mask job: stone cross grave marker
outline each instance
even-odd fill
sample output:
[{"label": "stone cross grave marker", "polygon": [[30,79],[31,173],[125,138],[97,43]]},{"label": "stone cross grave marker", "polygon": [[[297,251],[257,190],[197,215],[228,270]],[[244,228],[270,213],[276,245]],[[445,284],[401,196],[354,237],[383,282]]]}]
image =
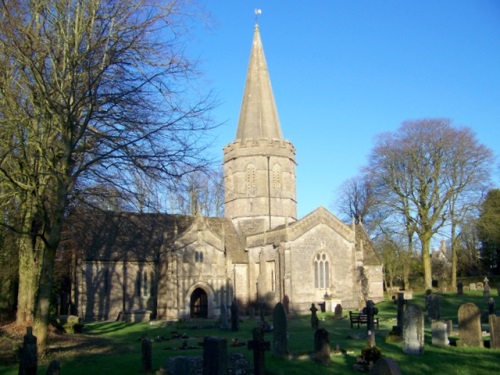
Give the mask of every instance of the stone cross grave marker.
[{"label": "stone cross grave marker", "polygon": [[366,306],[363,310],[363,311],[367,316],[367,331],[369,332],[373,332],[374,330],[374,316],[379,313],[378,312],[378,308],[374,306],[376,305],[375,304],[373,300],[369,300],[366,302]]},{"label": "stone cross grave marker", "polygon": [[248,342],[248,349],[253,351],[254,369],[254,375],[265,375],[265,351],[270,351],[270,342],[264,340],[263,330],[259,327],[253,328],[253,340]]},{"label": "stone cross grave marker", "polygon": [[457,346],[476,347],[483,347],[484,345],[482,337],[482,332],[480,319],[481,315],[479,308],[474,303],[466,303],[461,305],[458,311],[458,316],[459,334],[460,338],[457,342]]},{"label": "stone cross grave marker", "polygon": [[432,344],[432,345],[439,346],[448,346],[449,344],[448,336],[447,323],[446,322],[434,320],[431,324]]},{"label": "stone cross grave marker", "polygon": [[37,338],[33,334],[32,327],[27,327],[27,332],[23,339],[23,345],[20,354],[20,360],[19,375],[36,375],[37,371]]},{"label": "stone cross grave marker", "polygon": [[317,312],[318,310],[313,302],[311,305],[310,312],[311,310],[311,327],[316,330],[318,329],[319,324],[319,320],[317,316]]},{"label": "stone cross grave marker", "polygon": [[500,349],[500,318],[495,315],[489,315],[490,335],[490,348],[493,349]]},{"label": "stone cross grave marker", "polygon": [[490,291],[489,280],[486,276],[483,281],[484,282],[483,291],[483,297],[488,298],[490,297]]},{"label": "stone cross grave marker", "polygon": [[272,351],[273,355],[278,357],[282,357],[288,354],[288,328],[287,315],[283,303],[277,303],[273,311],[273,340]]},{"label": "stone cross grave marker", "polygon": [[423,354],[424,350],[424,316],[420,307],[410,303],[406,308],[403,324],[403,352],[407,354]]},{"label": "stone cross grave marker", "polygon": [[212,375],[227,374],[227,364],[228,360],[227,349],[227,341],[225,338],[213,337],[205,337],[203,343],[203,375]]},{"label": "stone cross grave marker", "polygon": [[316,362],[323,364],[330,364],[330,351],[331,353],[329,333],[325,328],[321,328],[316,330],[314,336],[314,358]]}]

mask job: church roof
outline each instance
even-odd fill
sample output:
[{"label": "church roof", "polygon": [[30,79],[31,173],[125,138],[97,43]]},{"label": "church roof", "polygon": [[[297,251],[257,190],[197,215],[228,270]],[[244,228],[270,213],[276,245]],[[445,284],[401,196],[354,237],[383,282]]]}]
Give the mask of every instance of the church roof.
[{"label": "church roof", "polygon": [[[175,215],[159,213],[140,213],[101,211],[81,211],[69,217],[63,234],[62,249],[77,251],[84,260],[93,261],[154,261],[160,253],[166,252],[172,249],[176,240],[190,229],[197,217],[186,215]],[[210,217],[203,217],[207,228],[219,238],[223,238],[224,250],[234,263],[246,263],[247,259],[242,243],[230,221],[224,218]]]},{"label": "church roof", "polygon": [[256,25],[254,32],[252,49],[247,74],[239,121],[237,130],[236,139],[282,139],[282,135],[279,120],[272,89],[268,70],[265,58],[258,25]]}]

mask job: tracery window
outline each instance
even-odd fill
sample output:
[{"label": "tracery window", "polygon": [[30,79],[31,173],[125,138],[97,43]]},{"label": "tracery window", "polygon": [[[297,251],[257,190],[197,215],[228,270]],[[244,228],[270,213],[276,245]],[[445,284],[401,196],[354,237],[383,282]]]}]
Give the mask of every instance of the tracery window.
[{"label": "tracery window", "polygon": [[314,261],[315,288],[328,288],[330,285],[330,270],[328,258],[325,253],[318,253],[315,258]]}]

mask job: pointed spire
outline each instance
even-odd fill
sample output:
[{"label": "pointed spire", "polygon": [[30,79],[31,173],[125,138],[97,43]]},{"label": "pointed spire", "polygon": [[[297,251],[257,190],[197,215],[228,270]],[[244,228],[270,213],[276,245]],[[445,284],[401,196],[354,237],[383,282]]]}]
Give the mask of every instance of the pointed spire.
[{"label": "pointed spire", "polygon": [[253,43],[244,92],[236,137],[236,139],[258,139],[262,138],[273,139],[282,139],[282,135],[277,111],[275,103],[265,57],[259,31],[259,27],[256,23],[253,38]]}]

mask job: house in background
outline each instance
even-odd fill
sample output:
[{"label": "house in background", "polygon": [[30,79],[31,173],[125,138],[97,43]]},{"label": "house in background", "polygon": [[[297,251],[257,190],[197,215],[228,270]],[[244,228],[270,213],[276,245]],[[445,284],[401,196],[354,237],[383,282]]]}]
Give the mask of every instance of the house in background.
[{"label": "house in background", "polygon": [[283,138],[259,31],[256,25],[239,120],[235,140],[224,148],[225,218],[163,214],[104,212],[91,214],[87,212],[72,216],[63,245],[72,255],[70,303],[80,316],[87,319],[116,319],[129,311],[148,310],[158,319],[205,318],[218,317],[222,304],[229,306],[235,298],[243,309],[264,303],[270,307],[287,297],[291,312],[308,314],[311,303],[325,303],[327,309],[333,309],[338,302],[346,309],[356,309],[364,306],[366,300],[383,301],[382,265],[362,224],[347,225],[321,206],[301,219],[297,219],[295,148],[291,142]]}]

